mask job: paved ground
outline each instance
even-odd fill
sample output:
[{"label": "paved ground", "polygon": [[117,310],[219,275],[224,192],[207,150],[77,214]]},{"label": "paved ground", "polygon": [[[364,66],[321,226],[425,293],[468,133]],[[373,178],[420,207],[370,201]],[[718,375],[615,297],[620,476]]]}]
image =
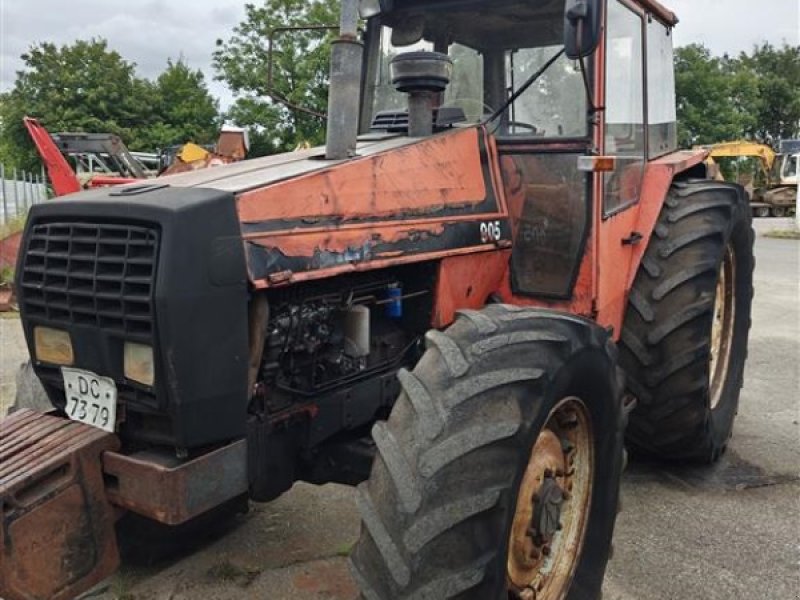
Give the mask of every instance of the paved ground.
[{"label": "paved ground", "polygon": [[[781,600],[800,598],[800,396],[800,242],[759,238],[757,242],[756,298],[749,357],[739,417],[729,452],[713,469],[667,468],[645,464],[631,464],[623,485],[624,510],[618,522],[614,556],[607,578],[605,600],[708,600],[747,597]],[[202,540],[195,539],[168,561],[152,556],[158,547],[135,541],[121,575],[91,595],[97,598],[152,600],[299,598],[311,600],[355,599],[357,593],[349,577],[344,557],[358,535],[358,521],[350,488],[332,485],[317,487],[302,484],[269,505],[253,505],[249,513],[229,521]],[[13,389],[13,369],[25,355],[17,321],[0,319],[0,374],[4,401]],[[757,222],[759,232],[789,224],[775,219]]]}]

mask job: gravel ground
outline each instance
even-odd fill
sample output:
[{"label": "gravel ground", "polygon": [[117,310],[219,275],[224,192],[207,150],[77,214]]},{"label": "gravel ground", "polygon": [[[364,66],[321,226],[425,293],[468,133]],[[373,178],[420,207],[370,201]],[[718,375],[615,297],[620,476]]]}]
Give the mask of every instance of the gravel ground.
[{"label": "gravel ground", "polygon": [[19,319],[15,313],[8,313],[0,316],[0,416],[4,416],[7,410],[13,402],[16,385],[15,379],[18,368],[28,357],[28,353]]},{"label": "gravel ground", "polygon": [[[770,599],[800,599],[800,483],[800,435],[798,401],[800,386],[800,304],[799,300],[800,242],[759,238],[757,242],[756,296],[749,357],[740,410],[730,451],[716,467],[701,469],[632,463],[623,483],[624,512],[620,515],[615,540],[615,558],[610,564],[604,595],[605,600],[710,600],[757,596]],[[316,486],[299,484],[274,503],[252,506],[249,513],[231,518],[205,534],[183,541],[180,550],[169,558],[157,557],[159,546],[145,544],[134,536],[127,540],[137,556],[126,560],[121,573],[89,596],[104,600],[276,599],[353,600],[358,596],[344,558],[358,536],[359,523],[350,488],[336,485]],[[0,319],[0,372],[3,403],[13,397],[14,372],[27,355],[17,319]],[[790,227],[790,220],[763,219],[756,222],[758,232]]]}]

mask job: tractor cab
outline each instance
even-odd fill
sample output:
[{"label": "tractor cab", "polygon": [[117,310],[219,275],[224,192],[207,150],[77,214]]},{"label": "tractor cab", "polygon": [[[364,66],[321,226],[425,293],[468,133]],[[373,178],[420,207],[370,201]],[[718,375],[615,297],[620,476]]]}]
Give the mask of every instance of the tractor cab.
[{"label": "tractor cab", "polygon": [[622,315],[622,288],[615,282],[598,298],[599,306],[591,306],[592,291],[579,272],[593,221],[612,231],[595,249],[617,264],[629,264],[631,247],[640,240],[634,227],[647,163],[677,150],[677,139],[672,37],[676,16],[655,2],[544,0],[461,1],[457,2],[399,0],[395,2],[362,2],[362,16],[368,16],[365,37],[365,63],[362,95],[361,132],[421,130],[415,124],[414,95],[398,89],[397,66],[404,57],[444,55],[449,59],[449,84],[428,94],[432,106],[433,126],[428,128],[435,135],[454,129],[481,126],[486,164],[492,164],[506,199],[514,238],[511,287],[514,295],[542,299],[585,314],[608,309],[609,321]]}]

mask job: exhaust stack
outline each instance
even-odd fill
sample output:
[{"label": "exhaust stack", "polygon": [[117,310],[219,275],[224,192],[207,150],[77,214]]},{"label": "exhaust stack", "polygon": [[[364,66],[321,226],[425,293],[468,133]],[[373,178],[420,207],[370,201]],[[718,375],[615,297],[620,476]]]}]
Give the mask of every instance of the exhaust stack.
[{"label": "exhaust stack", "polygon": [[330,85],[329,89],[328,118],[326,136],[326,158],[330,160],[343,160],[355,155],[359,122],[361,72],[363,59],[363,45],[358,41],[357,28],[359,15],[358,0],[342,0],[341,5],[340,31],[339,38],[332,43]]}]

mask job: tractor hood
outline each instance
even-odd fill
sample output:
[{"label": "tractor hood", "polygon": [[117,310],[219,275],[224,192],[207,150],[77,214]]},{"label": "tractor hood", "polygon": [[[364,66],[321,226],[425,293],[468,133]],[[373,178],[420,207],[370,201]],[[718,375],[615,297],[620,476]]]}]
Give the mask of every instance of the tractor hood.
[{"label": "tractor hood", "polygon": [[[215,230],[209,240],[222,239],[242,245],[250,284],[258,288],[276,286],[353,271],[431,259],[510,245],[510,229],[490,164],[491,141],[483,127],[458,128],[422,140],[382,133],[361,137],[355,158],[339,161],[324,160],[323,149],[316,148],[164,177],[145,182],[78,193],[59,201],[35,207],[35,219],[99,220],[112,223],[119,220],[154,223],[166,232],[174,227],[182,231],[183,246],[198,228]],[[214,280],[224,278],[224,252],[211,249]],[[198,219],[211,218],[217,222],[199,224]],[[225,217],[208,217],[216,211]],[[192,240],[193,247],[206,242]],[[225,231],[217,231],[225,220]]]},{"label": "tractor hood", "polygon": [[[213,171],[195,174],[198,185],[234,192],[251,282],[257,287],[266,287],[407,262],[413,262],[510,244],[510,232],[489,164],[490,140],[482,127],[470,127],[422,139],[380,136],[360,142],[357,158],[340,162],[320,161],[318,149],[235,166],[215,178]],[[194,185],[193,179],[175,179],[170,185]]]}]

